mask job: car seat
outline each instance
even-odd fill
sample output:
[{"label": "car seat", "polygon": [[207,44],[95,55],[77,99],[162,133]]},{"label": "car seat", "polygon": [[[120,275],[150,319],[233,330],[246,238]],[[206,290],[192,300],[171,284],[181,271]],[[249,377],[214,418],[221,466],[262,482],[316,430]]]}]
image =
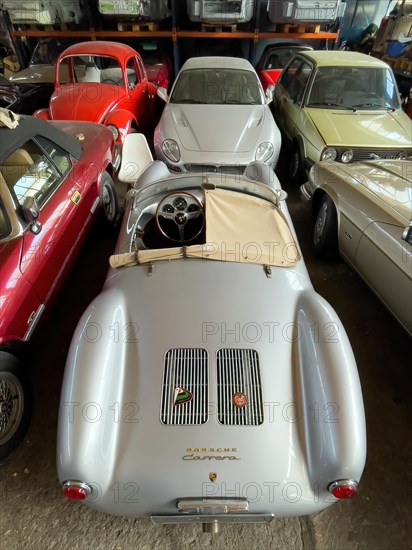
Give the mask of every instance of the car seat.
[{"label": "car seat", "polygon": [[267,70],[277,69],[281,68],[280,61],[278,55],[274,54],[271,54],[269,58],[267,66]]}]

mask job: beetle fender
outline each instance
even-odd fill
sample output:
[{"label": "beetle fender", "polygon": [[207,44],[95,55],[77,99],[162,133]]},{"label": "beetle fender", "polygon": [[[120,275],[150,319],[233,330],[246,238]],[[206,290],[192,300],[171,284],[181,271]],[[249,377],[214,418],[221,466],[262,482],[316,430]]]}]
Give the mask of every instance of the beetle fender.
[{"label": "beetle fender", "polygon": [[47,108],[43,108],[38,110],[33,113],[33,116],[39,118],[46,120],[50,120],[50,116],[49,109]]},{"label": "beetle fender", "polygon": [[119,109],[108,114],[104,122],[105,126],[111,125],[115,126],[119,132],[119,136],[117,140],[119,143],[123,143],[125,136],[129,134],[134,121],[137,127],[137,120],[129,111],[125,110]]}]

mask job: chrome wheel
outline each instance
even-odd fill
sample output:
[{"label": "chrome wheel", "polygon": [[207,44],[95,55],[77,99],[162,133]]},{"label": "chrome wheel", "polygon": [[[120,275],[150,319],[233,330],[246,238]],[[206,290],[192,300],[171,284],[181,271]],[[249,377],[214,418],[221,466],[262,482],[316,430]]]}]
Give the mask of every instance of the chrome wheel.
[{"label": "chrome wheel", "polygon": [[3,372],[0,376],[0,445],[3,445],[13,437],[20,425],[23,416],[24,406],[24,394],[22,386],[18,378],[13,374],[9,372]]}]

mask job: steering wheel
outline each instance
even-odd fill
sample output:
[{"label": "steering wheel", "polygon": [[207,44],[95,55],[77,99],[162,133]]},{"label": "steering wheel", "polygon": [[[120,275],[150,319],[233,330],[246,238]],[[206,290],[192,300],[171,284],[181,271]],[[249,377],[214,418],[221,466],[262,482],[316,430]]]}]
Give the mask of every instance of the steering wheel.
[{"label": "steering wheel", "polygon": [[[205,222],[205,215],[203,206],[195,196],[186,192],[173,192],[165,196],[158,204],[155,217],[157,226],[161,233],[167,238],[172,241],[181,243],[190,241],[197,237],[203,229]],[[162,228],[162,219],[171,220],[176,224],[179,232],[179,238],[177,239],[171,236],[167,233],[167,228]],[[200,226],[195,234],[188,238],[184,235],[187,229],[187,222],[200,217],[202,218]]]},{"label": "steering wheel", "polygon": [[122,79],[114,80],[116,79],[106,78],[102,80],[101,79],[101,83],[106,83],[113,84],[117,86],[122,82]]}]

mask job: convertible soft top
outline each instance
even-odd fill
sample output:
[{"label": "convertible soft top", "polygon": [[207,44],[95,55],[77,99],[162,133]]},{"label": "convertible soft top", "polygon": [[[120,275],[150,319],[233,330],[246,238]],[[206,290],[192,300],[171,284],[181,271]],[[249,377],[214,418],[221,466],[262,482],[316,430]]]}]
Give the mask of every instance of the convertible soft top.
[{"label": "convertible soft top", "polygon": [[52,123],[36,117],[20,115],[17,126],[12,129],[5,127],[0,127],[0,142],[1,146],[0,159],[0,163],[12,153],[16,149],[20,147],[26,142],[36,136],[43,136],[49,139],[66,151],[75,158],[79,160],[82,154],[82,148],[80,142],[71,135],[67,134]]},{"label": "convertible soft top", "polygon": [[278,208],[266,200],[246,194],[228,190],[214,189],[205,191],[206,233],[206,240],[205,244],[159,249],[147,249],[134,252],[110,256],[110,265],[114,267],[129,266],[159,260],[180,259],[184,257],[278,266],[283,267],[295,265],[301,257],[286,220]]}]

